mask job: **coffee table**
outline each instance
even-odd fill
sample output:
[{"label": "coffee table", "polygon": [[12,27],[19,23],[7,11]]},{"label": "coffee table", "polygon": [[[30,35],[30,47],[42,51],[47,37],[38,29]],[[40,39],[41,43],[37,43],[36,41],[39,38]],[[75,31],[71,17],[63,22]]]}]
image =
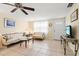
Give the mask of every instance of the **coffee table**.
[{"label": "coffee table", "polygon": [[[20,47],[24,41],[25,42],[25,46],[27,49],[27,42],[28,42],[33,39],[31,38],[33,37],[28,37],[20,39],[21,43],[20,42]],[[32,41],[32,42],[33,42],[34,41]]]},{"label": "coffee table", "polygon": [[20,47],[24,41],[25,43],[25,47],[27,47],[27,43],[28,39],[20,39],[21,43],[20,42]]}]

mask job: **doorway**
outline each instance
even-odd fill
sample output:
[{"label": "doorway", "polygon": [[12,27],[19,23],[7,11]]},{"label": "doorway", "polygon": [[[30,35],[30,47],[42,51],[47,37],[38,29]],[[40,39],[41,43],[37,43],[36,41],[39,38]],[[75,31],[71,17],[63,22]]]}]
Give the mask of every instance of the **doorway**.
[{"label": "doorway", "polygon": [[56,21],[56,18],[53,22],[54,35],[54,39],[59,40],[60,40],[60,36],[64,34],[65,32],[65,19],[57,19]]}]

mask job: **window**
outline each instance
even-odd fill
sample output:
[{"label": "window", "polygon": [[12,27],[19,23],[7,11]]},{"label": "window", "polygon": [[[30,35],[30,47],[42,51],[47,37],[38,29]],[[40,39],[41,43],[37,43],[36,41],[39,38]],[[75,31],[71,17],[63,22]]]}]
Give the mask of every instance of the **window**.
[{"label": "window", "polygon": [[42,32],[46,34],[48,33],[48,22],[46,21],[42,21],[38,22],[34,22],[34,32]]}]

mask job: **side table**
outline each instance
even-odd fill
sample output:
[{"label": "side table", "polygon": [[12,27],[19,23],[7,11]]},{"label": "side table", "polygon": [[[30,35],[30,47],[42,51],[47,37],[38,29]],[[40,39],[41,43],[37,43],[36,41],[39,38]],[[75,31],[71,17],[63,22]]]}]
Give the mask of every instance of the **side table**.
[{"label": "side table", "polygon": [[64,50],[64,55],[66,55],[67,46],[69,42],[75,45],[75,51],[74,49],[75,55],[76,56],[77,55],[79,47],[79,40],[74,38],[68,38],[63,36],[59,37],[61,38],[61,44],[63,44]]}]

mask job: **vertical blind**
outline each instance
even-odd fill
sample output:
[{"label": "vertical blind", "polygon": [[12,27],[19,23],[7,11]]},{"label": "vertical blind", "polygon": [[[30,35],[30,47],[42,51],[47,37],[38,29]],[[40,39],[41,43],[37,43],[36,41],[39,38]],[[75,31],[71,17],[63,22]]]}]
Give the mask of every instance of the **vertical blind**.
[{"label": "vertical blind", "polygon": [[46,34],[48,33],[48,22],[46,21],[42,21],[38,22],[34,22],[34,32],[42,32]]}]

